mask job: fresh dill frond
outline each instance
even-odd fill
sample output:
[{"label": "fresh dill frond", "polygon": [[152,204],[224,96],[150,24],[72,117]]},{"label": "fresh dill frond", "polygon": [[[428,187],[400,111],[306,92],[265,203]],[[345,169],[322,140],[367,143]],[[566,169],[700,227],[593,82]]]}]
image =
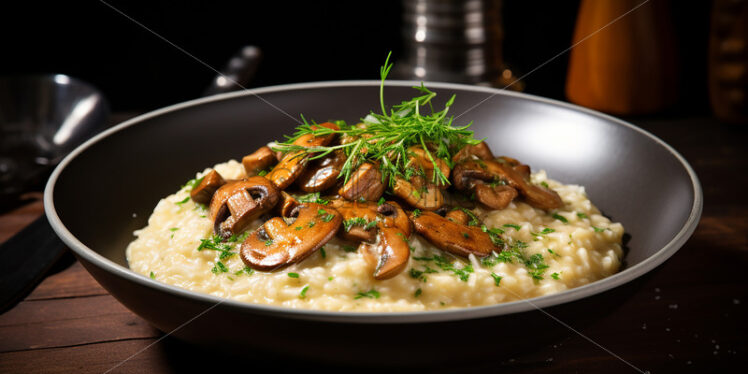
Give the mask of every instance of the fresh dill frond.
[{"label": "fresh dill frond", "polygon": [[[423,85],[412,87],[419,92],[418,96],[387,108],[384,98],[385,81],[393,65],[390,61],[391,52],[380,70],[380,97],[381,113],[370,112],[357,126],[344,126],[337,130],[315,125],[302,116],[303,125],[297,127],[294,134],[273,147],[274,151],[289,152],[301,152],[313,159],[324,157],[337,150],[342,150],[347,157],[339,175],[346,182],[357,168],[366,161],[379,166],[383,180],[389,180],[390,186],[394,185],[395,179],[399,177],[408,180],[411,175],[423,175],[423,171],[419,165],[414,165],[411,160],[413,155],[407,150],[411,147],[418,146],[424,150],[425,158],[433,165],[432,183],[436,185],[446,185],[450,183],[447,176],[439,169],[438,158],[452,167],[452,156],[464,146],[478,144],[483,140],[473,138],[473,132],[468,129],[472,123],[462,126],[453,126],[454,117],[447,114],[455,99],[454,94],[446,103],[444,109],[436,112],[431,101],[438,95]],[[314,136],[337,134],[341,140],[340,144],[325,146],[305,147],[294,143],[298,138],[310,134]],[[428,114],[421,110],[424,106],[428,106]]]}]

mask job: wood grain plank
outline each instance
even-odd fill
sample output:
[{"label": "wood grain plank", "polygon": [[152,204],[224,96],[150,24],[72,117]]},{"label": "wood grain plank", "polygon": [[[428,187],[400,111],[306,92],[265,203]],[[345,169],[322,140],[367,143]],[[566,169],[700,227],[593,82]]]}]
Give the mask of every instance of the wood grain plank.
[{"label": "wood grain plank", "polygon": [[117,366],[111,373],[173,373],[168,360],[163,354],[162,349],[157,343],[151,348],[145,350],[118,366],[123,361],[147,347],[156,340],[149,338],[86,345],[64,348],[56,348],[40,350],[0,353],[0,372],[5,373],[103,373]]},{"label": "wood grain plank", "polygon": [[16,351],[33,349],[68,346],[116,340],[139,338],[151,338],[161,335],[145,321],[128,310],[110,295],[98,296],[32,301],[24,301],[8,312],[0,316],[0,337],[0,352]]},{"label": "wood grain plank", "polygon": [[65,298],[87,296],[104,295],[108,294],[85,269],[80,263],[76,261],[68,268],[60,272],[47,277],[26,299],[27,301],[36,300],[41,300],[57,298]]}]

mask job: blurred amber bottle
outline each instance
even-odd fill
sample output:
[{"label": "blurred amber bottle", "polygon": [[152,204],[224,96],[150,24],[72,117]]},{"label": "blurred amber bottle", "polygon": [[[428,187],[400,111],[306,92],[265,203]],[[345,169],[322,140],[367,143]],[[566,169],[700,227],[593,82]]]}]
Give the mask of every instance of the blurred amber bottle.
[{"label": "blurred amber bottle", "polygon": [[709,95],[712,108],[717,118],[725,121],[746,124],[748,121],[748,0],[716,0],[713,5],[711,17],[711,27],[709,43]]},{"label": "blurred amber bottle", "polygon": [[644,0],[621,0],[611,1],[583,0],[580,5],[572,46],[577,44],[571,51],[566,87],[566,94],[570,101],[593,109],[620,115],[655,113],[675,103],[677,97],[676,78],[676,64],[672,24],[667,0],[651,0],[641,5]]}]

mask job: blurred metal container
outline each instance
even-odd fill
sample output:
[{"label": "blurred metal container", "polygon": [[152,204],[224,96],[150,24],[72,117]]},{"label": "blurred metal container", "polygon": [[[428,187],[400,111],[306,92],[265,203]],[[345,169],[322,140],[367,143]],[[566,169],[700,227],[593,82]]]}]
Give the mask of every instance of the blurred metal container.
[{"label": "blurred metal container", "polygon": [[403,0],[404,10],[402,36],[404,40],[404,58],[396,64],[393,76],[400,79],[407,79],[452,82],[502,87],[511,82],[512,73],[504,67],[502,56],[502,46],[503,34],[501,18],[501,0]]}]

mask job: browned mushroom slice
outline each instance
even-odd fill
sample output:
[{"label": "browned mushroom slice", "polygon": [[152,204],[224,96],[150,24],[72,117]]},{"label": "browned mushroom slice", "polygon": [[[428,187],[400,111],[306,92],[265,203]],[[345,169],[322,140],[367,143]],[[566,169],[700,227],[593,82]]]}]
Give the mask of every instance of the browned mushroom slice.
[{"label": "browned mushroom slice", "polygon": [[402,272],[407,266],[410,255],[410,248],[405,234],[399,229],[395,227],[380,227],[377,237],[377,242],[373,244],[363,243],[359,246],[359,251],[368,262],[375,265],[374,278],[378,280],[382,280],[391,278]]},{"label": "browned mushroom slice", "polygon": [[305,169],[300,175],[296,181],[299,189],[306,192],[317,192],[324,191],[332,187],[336,184],[339,174],[346,159],[345,153],[341,151],[336,151],[324,157],[310,162]]},{"label": "browned mushroom slice", "polygon": [[427,183],[422,176],[415,176],[411,178],[410,182],[397,176],[393,189],[394,194],[402,199],[409,205],[415,208],[426,210],[435,210],[441,207],[444,202],[444,197],[440,189],[432,184]]},{"label": "browned mushroom slice", "polygon": [[509,186],[516,188],[529,204],[537,208],[547,210],[556,209],[563,206],[563,202],[559,195],[554,191],[550,189],[534,185],[523,175],[522,168],[517,170],[509,164],[490,160],[485,162],[488,171],[493,174],[498,176],[507,182]]},{"label": "browned mushroom slice", "polygon": [[482,182],[476,182],[473,191],[474,191],[476,200],[490,208],[496,210],[505,209],[518,195],[517,190],[509,186],[503,185],[489,185]]},{"label": "browned mushroom slice", "polygon": [[[265,177],[274,183],[280,189],[286,189],[302,172],[310,156],[301,151],[286,153],[281,160]],[[324,146],[330,143],[334,138],[336,134],[332,134],[321,136],[315,136],[309,134],[301,136],[292,144],[309,148],[311,147]],[[324,123],[317,125],[311,127],[315,129],[322,127],[338,130],[338,126],[332,123]]]},{"label": "browned mushroom slice", "polygon": [[202,179],[198,185],[193,188],[190,194],[192,200],[198,203],[207,205],[218,188],[225,184],[226,182],[217,171],[211,169]]},{"label": "browned mushroom slice", "polygon": [[329,206],[336,209],[341,215],[343,219],[343,229],[339,230],[338,235],[344,239],[354,241],[374,241],[376,238],[376,229],[375,225],[377,220],[376,203],[370,202],[361,202],[349,201],[341,199],[330,200]]},{"label": "browned mushroom slice", "polygon": [[[411,161],[409,165],[423,170],[427,182],[432,183],[437,181],[434,176],[434,163],[436,163],[437,167],[446,178],[449,178],[450,174],[450,168],[444,160],[436,157],[436,153],[433,151],[429,151],[431,158],[421,146],[413,146],[408,148],[408,152],[411,156]],[[450,185],[446,183],[435,183],[440,189],[445,189]]]},{"label": "browned mushroom slice", "polygon": [[453,209],[446,213],[445,218],[453,222],[457,223],[461,225],[467,225],[470,219],[469,215],[463,211],[459,209]]},{"label": "browned mushroom slice", "polygon": [[474,192],[476,200],[492,209],[504,209],[518,194],[514,188],[506,185],[506,180],[499,174],[489,168],[488,164],[496,162],[489,160],[483,160],[467,159],[457,164],[454,169],[453,174],[453,183],[457,189],[466,192]]},{"label": "browned mushroom slice", "polygon": [[412,231],[412,224],[406,213],[400,206],[400,205],[393,201],[387,201],[382,204],[377,206],[376,211],[381,217],[381,225],[386,228],[393,227],[397,228],[404,234],[406,238],[410,238]]},{"label": "browned mushroom slice", "polygon": [[386,187],[382,180],[382,174],[374,164],[370,163],[363,163],[356,171],[352,173],[347,183],[338,191],[339,195],[346,199],[355,201],[362,200],[374,201],[380,198]]},{"label": "browned mushroom slice", "polygon": [[485,257],[489,255],[494,251],[502,250],[494,244],[489,235],[476,226],[466,226],[449,220],[433,212],[422,212],[419,214],[411,214],[411,219],[414,224],[415,230],[425,238],[430,243],[443,250],[459,256],[467,257],[471,254],[480,257]]},{"label": "browned mushroom slice", "polygon": [[281,201],[278,205],[277,213],[281,216],[285,217],[289,217],[294,208],[296,208],[299,204],[298,200],[297,200],[292,196],[284,191],[281,191]]},{"label": "browned mushroom slice", "polygon": [[496,161],[507,164],[520,174],[526,179],[529,179],[531,175],[531,170],[529,166],[521,163],[516,159],[506,156],[502,156],[496,159]]},{"label": "browned mushroom slice", "polygon": [[490,149],[484,140],[483,142],[473,145],[466,145],[455,154],[452,159],[454,163],[458,163],[464,160],[472,158],[475,156],[475,158],[483,160],[490,160],[495,159]]},{"label": "browned mushroom slice", "polygon": [[277,162],[274,152],[268,146],[263,146],[253,153],[242,158],[242,161],[247,177],[258,175],[259,172],[268,168]]},{"label": "browned mushroom slice", "polygon": [[261,176],[255,176],[244,180],[227,183],[218,189],[211,200],[209,214],[214,223],[214,230],[216,234],[226,238],[241,232],[256,218],[272,209],[279,200],[279,192],[271,182]]},{"label": "browned mushroom slice", "polygon": [[294,209],[295,221],[289,225],[283,218],[275,217],[269,220],[261,227],[252,233],[241,246],[240,255],[246,265],[258,270],[268,271],[277,269],[301,261],[319,249],[335,235],[342,221],[341,215],[333,208],[314,203],[304,203]]}]

